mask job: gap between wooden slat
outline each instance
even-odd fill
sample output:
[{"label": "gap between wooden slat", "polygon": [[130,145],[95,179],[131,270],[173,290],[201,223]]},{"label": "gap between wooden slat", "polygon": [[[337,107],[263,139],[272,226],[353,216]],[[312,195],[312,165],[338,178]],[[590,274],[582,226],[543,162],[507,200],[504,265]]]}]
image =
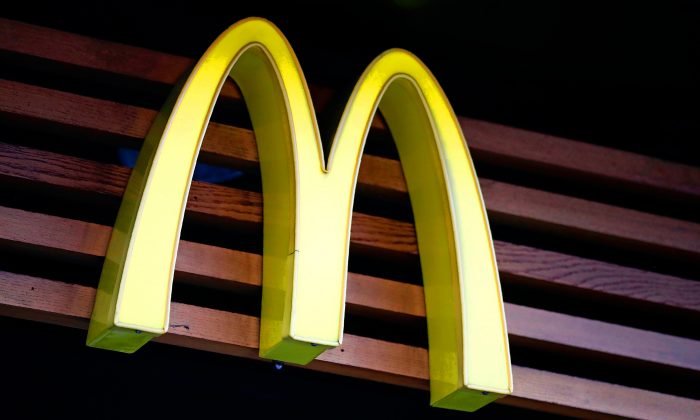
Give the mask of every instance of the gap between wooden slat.
[{"label": "gap between wooden slat", "polygon": [[[585,416],[613,415],[640,418],[689,418],[700,412],[700,401],[649,391],[517,366],[513,366],[515,388],[513,395],[498,401],[502,403],[562,414]],[[351,335],[345,335],[343,345],[325,353],[306,368],[422,389],[428,388],[428,371],[427,350],[419,348]],[[0,315],[86,329],[96,289],[0,271]],[[170,332],[157,340],[163,343],[256,359],[259,329],[258,318],[178,303],[173,303]]]},{"label": "gap between wooden slat", "polygon": [[[700,342],[678,337],[506,303],[506,313],[511,339],[523,338],[529,342],[568,347],[700,372]],[[8,208],[0,207],[0,239],[18,244],[97,257],[104,257],[111,231],[110,227]],[[261,285],[262,258],[258,255],[185,241],[181,241],[175,271],[190,282],[225,289],[258,289]],[[422,287],[369,276],[349,273],[347,303],[357,310],[403,317],[425,317]]]},{"label": "gap between wooden slat", "polygon": [[[700,197],[700,170],[689,166],[665,161],[637,154],[467,118],[459,118],[472,152],[489,161],[525,169],[531,169],[559,176],[571,176],[604,183],[616,182],[632,188],[698,201]],[[173,85],[195,62],[191,59],[23,23],[0,18],[0,50],[42,58],[48,60],[137,79]],[[226,84],[221,96],[233,100],[241,100],[241,95],[233,84]],[[317,109],[323,108],[323,97],[329,96],[327,89],[316,89],[315,98]],[[382,129],[383,125],[380,119],[376,119],[372,127]]]},{"label": "gap between wooden slat", "polygon": [[[700,224],[670,218],[585,200],[513,185],[481,178],[480,182],[482,193],[490,217],[503,222],[606,242],[611,244],[662,253],[688,259],[700,257]],[[93,131],[130,137],[139,141],[146,134],[156,111],[81,96],[14,82],[0,81],[0,113],[17,117],[34,119],[57,124],[74,126]],[[250,165],[257,165],[257,154],[252,132],[212,123],[207,132],[202,150],[205,155],[214,149],[219,154],[232,155]],[[406,188],[399,162],[388,159],[366,156],[361,167],[358,182],[359,186],[395,194],[405,194]]]},{"label": "gap between wooden slat", "polygon": [[[700,311],[700,283],[672,276],[659,274],[616,265],[495,240],[496,253],[501,273],[521,280],[531,280],[605,294],[696,311]],[[128,168],[8,144],[0,142],[0,175],[12,179],[23,180],[83,193],[121,197],[129,175]],[[188,212],[237,222],[259,225],[262,220],[260,194],[196,181],[192,185],[187,207]],[[409,223],[354,212],[351,240],[353,244],[376,250],[417,255],[414,227]]]}]

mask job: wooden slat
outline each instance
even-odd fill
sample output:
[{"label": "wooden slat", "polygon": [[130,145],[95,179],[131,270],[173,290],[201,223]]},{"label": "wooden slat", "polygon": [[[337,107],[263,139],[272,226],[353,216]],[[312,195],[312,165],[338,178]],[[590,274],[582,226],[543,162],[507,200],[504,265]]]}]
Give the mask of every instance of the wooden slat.
[{"label": "wooden slat", "polygon": [[[502,275],[509,276],[519,280],[533,281],[543,285],[552,284],[581,290],[696,311],[700,311],[700,283],[671,276],[658,274],[500,241],[495,241],[496,253]],[[53,188],[57,187],[88,194],[121,197],[130,171],[126,168],[24,147],[0,143],[0,177],[40,183]],[[192,213],[241,223],[258,224],[262,221],[260,194],[256,193],[194,181],[186,210]],[[417,251],[413,226],[409,223],[364,214],[354,213],[351,241],[355,245],[368,248],[415,255]]]},{"label": "wooden slat", "polygon": [[[586,416],[613,415],[640,418],[689,418],[700,412],[700,401],[523,367],[514,366],[514,394],[498,402],[562,414]],[[306,367],[312,369],[424,389],[428,387],[428,362],[426,350],[414,347],[346,334],[342,346],[326,352]],[[95,290],[89,287],[69,284],[0,271],[0,314],[20,318],[85,329],[93,305]],[[170,332],[157,340],[164,343],[256,359],[259,329],[258,318],[178,303],[173,303]]]},{"label": "wooden slat", "polygon": [[[511,340],[526,339],[528,344],[548,347],[571,348],[582,351],[653,363],[700,372],[700,342],[672,336],[506,303],[506,312]],[[0,239],[20,245],[96,257],[104,257],[111,229],[105,226],[15,209],[0,207]],[[257,255],[189,242],[181,240],[175,273],[186,276],[190,282],[206,284],[213,287],[235,289],[261,287],[261,257]],[[352,309],[407,317],[425,317],[422,287],[364,275],[350,274],[347,300]]]},{"label": "wooden slat", "polygon": [[[700,257],[700,224],[670,218],[513,185],[481,178],[480,183],[487,209],[491,217],[505,222],[533,227],[629,247],[646,249],[650,252],[673,254],[686,259]],[[0,113],[32,120],[76,127],[89,131],[124,136],[140,141],[145,135],[155,115],[155,111],[8,81],[0,81]],[[258,163],[252,132],[217,124],[211,124],[203,145],[203,154],[213,151],[217,157],[234,155],[236,161],[245,161],[250,165]],[[359,182],[361,187],[401,194],[407,190],[398,161],[368,156],[361,168]],[[249,201],[254,195],[246,194]]]},{"label": "wooden slat", "polygon": [[679,200],[686,200],[697,203],[700,199],[700,170],[691,166],[665,161],[647,156],[544,134],[468,118],[459,118],[470,147],[485,161],[526,169],[535,168],[542,172],[580,179],[606,187],[617,186],[623,191],[631,187],[643,192],[674,196]]},{"label": "wooden slat", "polygon": [[[461,123],[473,153],[483,159],[501,164],[564,176],[571,176],[597,182],[602,185],[616,183],[624,188],[632,187],[643,191],[690,200],[696,203],[700,200],[700,170],[689,166],[664,161],[641,155],[471,119],[461,118]],[[172,85],[194,62],[190,59],[22,23],[0,18],[0,50],[31,56],[106,73]],[[235,100],[241,100],[240,93],[230,84],[225,87],[223,97]],[[382,127],[378,119],[373,126]]]},{"label": "wooden slat", "polygon": [[696,260],[700,255],[700,224],[675,219],[634,210],[503,183],[481,178],[480,182],[482,192],[490,218],[515,225],[522,225],[566,235],[572,242],[580,239],[612,244],[636,250],[643,250],[668,256],[684,257],[690,260]]},{"label": "wooden slat", "polygon": [[605,296],[629,298],[641,302],[656,303],[669,307],[686,309],[700,313],[700,282],[677,277],[565,254],[496,240],[494,242],[500,272],[503,276],[536,285],[541,281],[570,288],[576,292],[593,292]]}]

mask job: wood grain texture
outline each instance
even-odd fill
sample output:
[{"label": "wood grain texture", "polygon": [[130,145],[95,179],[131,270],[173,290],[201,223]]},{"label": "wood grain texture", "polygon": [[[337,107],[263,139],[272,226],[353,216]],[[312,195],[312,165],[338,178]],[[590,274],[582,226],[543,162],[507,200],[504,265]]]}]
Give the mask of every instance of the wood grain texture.
[{"label": "wood grain texture", "polygon": [[[700,170],[692,167],[618,150],[467,118],[459,118],[473,154],[483,159],[500,164],[560,176],[580,178],[603,185],[614,183],[624,188],[633,188],[653,194],[690,200],[696,203],[700,200]],[[0,19],[0,50],[39,58],[104,73],[123,76],[171,85],[194,63],[191,59],[68,33],[5,19]],[[241,95],[233,84],[227,84],[222,94],[226,99],[241,100]],[[330,95],[324,89],[314,89],[317,108],[323,108],[324,98]],[[382,120],[376,119],[372,127],[383,128]]]},{"label": "wood grain texture", "polygon": [[[0,17],[0,50],[46,59],[67,65],[112,73],[133,78],[172,85],[194,64],[191,59],[131,46],[101,40],[6,19]],[[238,89],[230,85],[223,93],[228,97],[239,99],[240,95]]]},{"label": "wood grain texture", "polygon": [[576,292],[592,292],[610,296],[628,298],[642,302],[650,302],[700,312],[700,282],[663,274],[608,263],[596,260],[495,240],[494,245],[501,274],[515,281],[521,281],[535,285],[539,282],[545,282],[572,289]]},{"label": "wood grain texture", "polygon": [[[502,403],[557,413],[590,417],[609,415],[642,418],[691,418],[700,411],[700,401],[523,367],[513,366],[514,381],[517,385],[512,396],[498,401]],[[428,357],[425,349],[345,334],[343,346],[326,352],[306,368],[424,389],[428,387]],[[92,288],[0,271],[0,315],[20,318],[85,329],[93,305],[95,290]],[[260,321],[254,317],[178,303],[172,305],[171,328],[169,333],[159,338],[160,342],[242,357],[257,358],[257,346]]]},{"label": "wood grain texture", "polygon": [[[700,373],[700,342],[688,339],[622,326],[506,303],[506,314],[511,340],[525,339],[529,345],[575,349],[585,352],[659,364]],[[15,209],[0,207],[0,239],[26,247],[40,247],[57,253],[67,252],[101,257],[105,255],[111,228],[105,226]],[[181,241],[176,266],[176,275],[185,277],[186,281],[222,289],[258,289],[261,285],[262,256],[222,248]],[[425,311],[422,287],[379,278],[350,273],[348,283],[347,301],[351,310],[370,312],[378,316],[425,317]]]},{"label": "wood grain texture", "polygon": [[481,189],[490,219],[514,225],[523,225],[564,235],[574,241],[587,240],[593,242],[603,242],[635,250],[646,250],[668,256],[679,256],[691,261],[700,257],[700,224],[647,213],[631,209],[624,208],[513,185],[481,178]]},{"label": "wood grain texture", "polygon": [[694,167],[677,163],[673,163],[647,156],[549,135],[468,118],[460,118],[461,125],[470,146],[480,158],[486,161],[523,169],[535,168],[539,172],[553,174],[570,178],[583,179],[587,182],[605,186],[616,185],[622,190],[633,188],[644,192],[676,197],[680,200],[689,200],[693,202],[700,200],[700,170]]},{"label": "wood grain texture", "polygon": [[[591,241],[600,241],[619,246],[676,256],[686,260],[700,257],[700,224],[637,211],[481,178],[479,183],[490,218],[507,223],[554,232]],[[8,81],[0,81],[0,113],[34,121],[38,121],[125,137],[140,141],[147,131],[155,115],[155,111]],[[257,164],[253,134],[249,132],[239,139],[236,135],[246,131],[213,123],[207,132],[202,151],[205,155],[215,149],[215,159],[229,153],[236,154],[235,159],[253,165]],[[405,194],[406,188],[399,161],[368,156],[361,168],[358,182],[360,187],[395,194]],[[206,187],[206,192],[198,186],[193,188],[205,194],[226,194],[226,190],[214,186]],[[227,191],[231,194],[246,195],[245,201],[255,202],[254,195]],[[238,144],[238,147],[221,147],[222,144]],[[251,211],[239,206],[235,211]]]},{"label": "wood grain texture", "polygon": [[[696,311],[700,311],[700,283],[679,278],[533,248],[495,240],[496,253],[501,273],[514,279],[532,281],[542,285],[553,284],[602,294]],[[0,143],[0,177],[37,183],[53,188],[60,188],[72,193],[121,197],[129,175],[127,168],[4,143]],[[260,194],[252,192],[194,181],[192,185],[187,206],[188,213],[232,222],[259,225],[262,219]],[[359,213],[353,215],[351,242],[356,246],[380,252],[390,252],[416,255],[417,251],[414,228],[410,223]],[[572,213],[583,218],[579,209],[573,208]],[[628,210],[623,216],[628,217],[637,213]],[[504,194],[517,194],[517,188]],[[563,215],[564,211],[557,210],[554,215]],[[513,212],[523,212],[522,208],[515,208]],[[492,193],[485,189],[486,198]],[[615,209],[601,209],[605,212]]]}]

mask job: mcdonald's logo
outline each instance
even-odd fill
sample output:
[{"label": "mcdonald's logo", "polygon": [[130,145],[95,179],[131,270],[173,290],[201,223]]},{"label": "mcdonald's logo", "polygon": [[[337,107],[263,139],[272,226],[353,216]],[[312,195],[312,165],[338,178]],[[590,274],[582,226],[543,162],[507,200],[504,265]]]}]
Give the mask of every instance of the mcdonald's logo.
[{"label": "mcdonald's logo", "polygon": [[260,337],[260,357],[304,365],[342,341],[351,214],[359,165],[369,127],[377,108],[381,111],[397,144],[413,208],[423,276],[428,321],[431,405],[471,411],[513,391],[509,349],[499,279],[487,217],[467,146],[453,110],[435,78],[420,60],[404,50],[389,50],[375,59],[360,77],[342,115],[329,156],[325,158],[307,85],[294,53],[282,33],[265,19],[249,18],[229,27],[209,48],[183,84],[175,89],[147,136],[126,189],[105,260],[86,343],[90,346],[131,353],[168,329],[171,288],[182,220],[196,159],[213,108],[225,79],[230,75],[239,86],[248,107],[258,145],[263,185],[263,289]]}]

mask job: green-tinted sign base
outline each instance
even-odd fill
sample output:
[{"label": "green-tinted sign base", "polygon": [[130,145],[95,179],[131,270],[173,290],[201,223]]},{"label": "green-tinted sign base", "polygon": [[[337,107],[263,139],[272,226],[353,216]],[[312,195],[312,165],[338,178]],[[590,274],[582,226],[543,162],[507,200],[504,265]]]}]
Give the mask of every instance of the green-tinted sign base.
[{"label": "green-tinted sign base", "polygon": [[87,345],[91,347],[106,349],[126,353],[133,353],[144,345],[153,338],[159,336],[159,334],[149,333],[121,327],[113,326],[104,330],[96,336],[88,335]]},{"label": "green-tinted sign base", "polygon": [[468,389],[464,388],[456,391],[440,400],[435,402],[431,402],[431,406],[448,409],[473,412],[486,405],[504,396],[504,395],[496,393]]},{"label": "green-tinted sign base", "polygon": [[326,350],[334,347],[322,345],[315,345],[311,343],[298,341],[288,337],[281,340],[277,345],[265,350],[261,349],[259,356],[266,359],[282,361],[302,365],[306,365],[312,361]]}]

